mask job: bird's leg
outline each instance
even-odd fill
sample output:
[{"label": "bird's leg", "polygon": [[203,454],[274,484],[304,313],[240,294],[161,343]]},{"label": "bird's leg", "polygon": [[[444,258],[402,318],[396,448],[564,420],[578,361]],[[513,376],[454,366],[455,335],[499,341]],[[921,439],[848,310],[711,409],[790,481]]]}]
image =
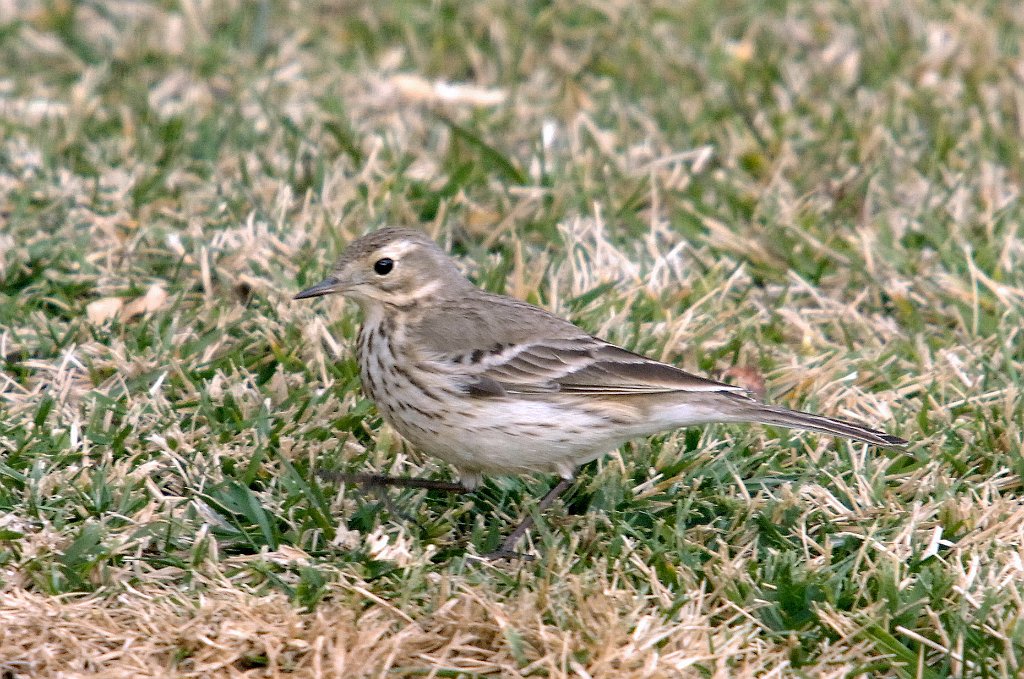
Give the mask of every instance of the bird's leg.
[{"label": "bird's leg", "polygon": [[[320,470],[317,475],[325,480],[357,484],[375,491],[389,486],[433,490],[456,493],[465,493],[472,491],[461,483],[456,483],[408,477],[394,477],[380,474],[358,473],[348,473]],[[528,561],[533,559],[532,555],[515,552],[514,548],[516,544],[535,523],[533,513],[528,513],[515,529],[504,539],[498,549],[484,555],[483,558],[496,560],[501,559],[520,559]],[[544,512],[574,481],[575,477],[563,478],[544,495],[537,505],[536,513]],[[391,511],[399,516],[403,516],[385,496],[384,500]]]},{"label": "bird's leg", "polygon": [[357,473],[346,473],[322,470],[317,474],[325,480],[357,484],[370,488],[380,488],[388,486],[432,490],[456,493],[464,493],[471,490],[462,484],[435,480],[406,477],[395,477],[379,474]]},{"label": "bird's leg", "polygon": [[[379,474],[357,473],[353,474],[322,470],[317,473],[323,479],[337,482],[357,484],[372,491],[380,491],[389,486],[433,490],[456,493],[464,493],[470,490],[460,483],[456,483],[407,477],[395,477]],[[387,509],[392,515],[407,521],[414,519],[410,516],[398,509],[386,493],[380,492],[379,496]]]},{"label": "bird's leg", "polygon": [[[503,541],[497,550],[484,554],[483,558],[496,560],[501,559],[520,559],[528,561],[534,559],[531,555],[515,552],[514,548],[516,544],[535,523],[532,513],[528,513],[517,527]],[[547,492],[537,505],[537,514],[548,508],[574,481],[575,477],[563,478]]]}]

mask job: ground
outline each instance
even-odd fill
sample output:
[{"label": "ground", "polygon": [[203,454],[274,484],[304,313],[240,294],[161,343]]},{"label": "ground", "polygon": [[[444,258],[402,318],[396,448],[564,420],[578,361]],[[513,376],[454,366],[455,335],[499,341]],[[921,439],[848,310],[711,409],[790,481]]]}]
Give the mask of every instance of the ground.
[{"label": "ground", "polygon": [[[1021,502],[1024,251],[1021,217],[1024,10],[1018,2],[517,2],[41,2],[0,0],[0,664],[3,677],[280,676],[1017,677],[1024,652],[1024,506]],[[610,340],[693,371],[746,385],[771,402],[866,422],[912,441],[906,450],[884,450],[771,427],[706,426],[634,442],[583,469],[579,484],[546,514],[522,546],[537,559],[515,563],[478,561],[555,480],[497,477],[467,497],[407,489],[380,494],[326,480],[318,470],[383,472],[452,480],[453,471],[408,449],[361,396],[351,348],[359,315],[341,300],[292,302],[291,295],[321,278],[350,239],[385,224],[416,225],[438,239],[478,285],[535,302]]]}]

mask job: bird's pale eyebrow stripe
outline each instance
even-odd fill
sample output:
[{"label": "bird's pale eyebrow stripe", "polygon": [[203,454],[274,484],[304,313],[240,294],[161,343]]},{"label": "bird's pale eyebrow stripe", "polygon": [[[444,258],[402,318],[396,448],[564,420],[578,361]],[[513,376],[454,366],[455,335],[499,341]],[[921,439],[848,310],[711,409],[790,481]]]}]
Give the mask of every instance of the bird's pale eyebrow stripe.
[{"label": "bird's pale eyebrow stripe", "polygon": [[419,245],[417,243],[407,240],[400,240],[388,244],[384,247],[380,248],[377,252],[378,257],[389,257],[393,259],[398,259]]}]

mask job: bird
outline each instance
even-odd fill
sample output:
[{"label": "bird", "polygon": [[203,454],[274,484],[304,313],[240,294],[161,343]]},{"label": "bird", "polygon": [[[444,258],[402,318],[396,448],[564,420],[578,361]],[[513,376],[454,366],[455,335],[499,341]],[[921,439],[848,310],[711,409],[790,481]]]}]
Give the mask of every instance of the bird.
[{"label": "bird", "polygon": [[[456,467],[458,484],[366,474],[343,477],[365,483],[472,492],[489,475],[555,474],[560,479],[538,503],[538,513],[547,508],[574,480],[578,468],[631,440],[679,428],[708,423],[756,423],[818,432],[886,448],[905,447],[907,440],[856,423],[764,403],[752,397],[742,387],[699,376],[597,338],[571,322],[527,302],[480,289],[461,273],[455,261],[424,233],[409,227],[383,227],[349,243],[327,278],[293,296],[297,301],[337,293],[356,303],[363,313],[355,350],[363,392],[375,403],[380,415],[416,449]],[[529,513],[489,558],[528,558],[513,549],[534,522]]]}]

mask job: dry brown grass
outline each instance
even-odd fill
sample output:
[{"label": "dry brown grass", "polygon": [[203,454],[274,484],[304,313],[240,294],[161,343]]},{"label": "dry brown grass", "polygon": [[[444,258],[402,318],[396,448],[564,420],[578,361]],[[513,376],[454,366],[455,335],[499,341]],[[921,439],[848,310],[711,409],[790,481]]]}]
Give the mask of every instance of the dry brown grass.
[{"label": "dry brown grass", "polygon": [[[452,592],[453,581],[436,577],[438,592],[427,613],[414,619],[388,602],[377,600],[359,586],[339,587],[330,601],[306,613],[278,593],[256,595],[233,587],[209,587],[198,598],[171,587],[127,590],[113,597],[51,597],[22,590],[6,594],[0,613],[3,669],[17,676],[238,676],[243,675],[321,677],[452,674],[504,676],[697,676],[742,676],[757,674],[765,660],[766,650],[756,634],[757,623],[735,607],[708,606],[708,597],[700,593],[680,609],[673,624],[644,612],[650,604],[634,592],[619,591],[610,583],[586,583],[576,576],[552,586],[567,590],[560,606],[553,606],[544,588],[509,598],[464,584]],[[584,665],[575,657],[581,645],[599,649]],[[705,623],[710,615],[723,622],[712,629]],[[785,648],[779,648],[775,662],[785,664]],[[830,659],[842,667],[841,653]]]}]

